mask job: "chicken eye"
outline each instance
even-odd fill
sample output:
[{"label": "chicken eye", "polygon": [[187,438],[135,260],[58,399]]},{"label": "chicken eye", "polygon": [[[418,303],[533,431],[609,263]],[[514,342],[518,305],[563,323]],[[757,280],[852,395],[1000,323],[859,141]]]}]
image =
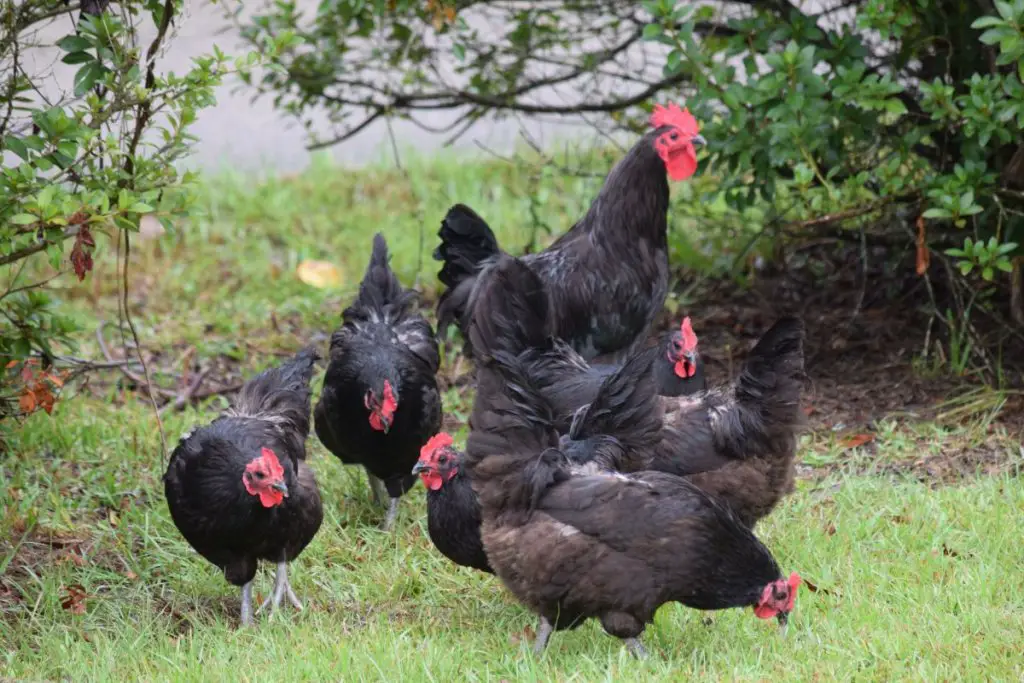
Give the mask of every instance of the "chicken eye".
[{"label": "chicken eye", "polygon": [[261,480],[265,478],[265,474],[263,472],[259,471],[255,471],[253,474],[256,479]]},{"label": "chicken eye", "polygon": [[447,464],[448,460],[447,456],[441,456],[439,459],[439,464],[443,465]]},{"label": "chicken eye", "polygon": [[678,140],[678,136],[679,137],[677,132],[673,132],[670,134],[670,138],[673,142],[674,141]]}]

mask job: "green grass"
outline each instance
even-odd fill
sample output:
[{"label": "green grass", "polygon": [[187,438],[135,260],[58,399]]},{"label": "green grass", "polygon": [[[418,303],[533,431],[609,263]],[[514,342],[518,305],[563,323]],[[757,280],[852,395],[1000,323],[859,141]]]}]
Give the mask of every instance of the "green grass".
[{"label": "green grass", "polygon": [[[424,492],[419,486],[405,498],[395,534],[375,530],[384,511],[373,507],[362,472],[344,468],[311,437],[311,458],[326,504],[322,531],[292,568],[293,583],[307,606],[302,614],[287,610],[248,630],[236,630],[239,593],[182,541],[166,513],[160,481],[164,468],[152,413],[134,394],[120,390],[114,373],[95,377],[90,390],[60,402],[53,415],[35,414],[20,425],[5,425],[8,452],[0,457],[0,575],[0,676],[22,679],[139,680],[580,680],[912,680],[1020,680],[1024,674],[1019,645],[1024,623],[1024,549],[1018,541],[1024,491],[1019,477],[975,475],[939,489],[889,472],[952,447],[1016,448],[1006,434],[957,426],[884,422],[870,448],[845,450],[831,434],[810,434],[802,440],[801,459],[816,469],[758,530],[786,571],[797,570],[818,589],[801,591],[787,638],[747,610],[705,614],[665,605],[644,637],[653,657],[639,663],[594,623],[553,637],[549,650],[538,660],[528,650],[534,619],[491,577],[454,567],[434,550],[426,534]],[[388,236],[400,277],[432,294],[436,265],[429,257],[440,216],[454,200],[479,207],[512,251],[530,240],[528,193],[539,187],[523,169],[500,162],[472,162],[411,160],[408,175],[376,168],[354,174],[319,164],[302,176],[257,183],[240,178],[217,178],[206,188],[206,217],[158,241],[135,247],[129,301],[145,347],[162,352],[153,365],[169,365],[194,345],[196,358],[230,357],[246,375],[334,327],[364,267],[373,231]],[[63,304],[90,334],[99,319],[117,320],[112,258],[107,251],[86,283],[64,282]],[[562,230],[585,210],[599,180],[544,179],[540,219]],[[331,260],[343,270],[345,285],[335,290],[313,289],[294,278],[295,265],[307,258]],[[163,419],[171,446],[190,425],[211,419],[223,401],[215,399]],[[83,614],[61,606],[72,585],[86,593]],[[446,410],[465,417],[466,397],[451,389]],[[686,220],[680,218],[674,258],[686,258]],[[264,569],[256,592],[266,594],[271,573]],[[96,355],[87,333],[80,356]]]}]

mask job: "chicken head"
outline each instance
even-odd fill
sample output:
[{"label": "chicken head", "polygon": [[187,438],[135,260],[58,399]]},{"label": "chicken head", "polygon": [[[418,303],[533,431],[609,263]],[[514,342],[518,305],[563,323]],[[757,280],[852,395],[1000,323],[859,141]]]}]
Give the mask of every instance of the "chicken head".
[{"label": "chicken head", "polygon": [[268,508],[281,504],[288,495],[288,491],[284,476],[284,470],[275,452],[269,448],[263,447],[260,456],[247,463],[242,479],[246,490],[250,495],[258,496],[262,505]]},{"label": "chicken head", "polygon": [[697,162],[695,145],[703,145],[707,143],[699,133],[699,124],[686,108],[682,109],[676,104],[671,104],[667,107],[655,105],[650,121],[652,126],[657,129],[664,127],[670,128],[655,139],[654,146],[658,154],[664,163],[670,179],[678,181],[691,177],[697,169]]},{"label": "chicken head", "polygon": [[413,474],[419,474],[425,485],[429,490],[437,491],[458,472],[460,456],[452,446],[453,440],[449,434],[442,432],[434,436],[422,447],[419,459],[413,470]]}]

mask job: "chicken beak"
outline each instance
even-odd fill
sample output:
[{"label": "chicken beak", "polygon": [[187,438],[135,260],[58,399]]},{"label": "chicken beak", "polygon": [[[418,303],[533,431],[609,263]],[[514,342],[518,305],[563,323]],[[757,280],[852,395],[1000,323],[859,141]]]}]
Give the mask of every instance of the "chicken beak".
[{"label": "chicken beak", "polygon": [[412,474],[416,475],[425,472],[431,471],[431,467],[428,463],[422,462],[417,462],[412,470]]},{"label": "chicken beak", "polygon": [[288,497],[288,489],[284,481],[280,481],[273,483],[269,487],[280,492],[284,497]]},{"label": "chicken beak", "polygon": [[781,636],[786,637],[788,630],[788,612],[778,612],[777,618],[780,628]]},{"label": "chicken beak", "polygon": [[697,356],[696,352],[688,352],[684,354],[684,357],[695,369],[697,365]]},{"label": "chicken beak", "polygon": [[703,146],[701,147],[707,146],[707,142],[705,138],[699,134],[691,137],[691,143],[695,146]]}]

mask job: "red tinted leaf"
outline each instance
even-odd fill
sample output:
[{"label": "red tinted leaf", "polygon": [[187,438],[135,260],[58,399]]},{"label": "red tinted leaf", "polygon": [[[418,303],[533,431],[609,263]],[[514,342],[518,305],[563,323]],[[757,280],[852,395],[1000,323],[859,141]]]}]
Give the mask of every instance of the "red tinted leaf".
[{"label": "red tinted leaf", "polygon": [[75,614],[84,614],[86,610],[85,601],[87,597],[86,590],[81,586],[76,584],[66,587],[64,597],[61,601],[62,608]]},{"label": "red tinted leaf", "polygon": [[840,445],[848,449],[856,448],[864,445],[870,442],[874,439],[874,435],[869,433],[863,433],[851,435],[842,440]]},{"label": "red tinted leaf", "polygon": [[95,242],[87,226],[81,224],[70,257],[74,270],[80,281],[84,279],[86,273],[92,270],[93,266],[92,251],[95,246]]},{"label": "red tinted leaf", "polygon": [[35,411],[37,404],[35,393],[30,388],[26,386],[23,390],[19,398],[19,407],[22,412],[26,414],[29,414]]}]

